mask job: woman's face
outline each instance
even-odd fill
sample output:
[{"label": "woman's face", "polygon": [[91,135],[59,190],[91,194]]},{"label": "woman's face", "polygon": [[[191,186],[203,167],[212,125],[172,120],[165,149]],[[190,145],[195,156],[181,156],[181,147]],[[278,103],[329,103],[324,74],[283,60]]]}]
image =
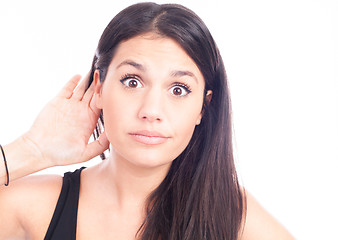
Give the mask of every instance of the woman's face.
[{"label": "woman's face", "polygon": [[96,98],[97,106],[103,110],[105,129],[108,138],[113,148],[114,157],[120,158],[138,166],[147,167],[169,166],[174,159],[185,149],[193,134],[195,126],[199,124],[202,116],[201,112],[203,103],[204,85],[204,78],[194,62],[174,40],[149,33],[144,35],[138,36],[119,44],[108,70],[106,78],[102,86],[99,82],[98,71],[94,77],[96,88]]}]

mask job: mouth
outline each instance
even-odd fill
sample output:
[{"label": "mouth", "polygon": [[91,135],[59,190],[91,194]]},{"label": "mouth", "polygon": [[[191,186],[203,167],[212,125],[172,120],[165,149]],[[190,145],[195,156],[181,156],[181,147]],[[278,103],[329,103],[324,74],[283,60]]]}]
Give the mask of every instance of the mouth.
[{"label": "mouth", "polygon": [[132,137],[132,139],[142,144],[149,145],[159,145],[164,143],[170,138],[168,137],[167,137],[162,134],[155,131],[135,131],[137,132],[132,132],[128,134]]}]

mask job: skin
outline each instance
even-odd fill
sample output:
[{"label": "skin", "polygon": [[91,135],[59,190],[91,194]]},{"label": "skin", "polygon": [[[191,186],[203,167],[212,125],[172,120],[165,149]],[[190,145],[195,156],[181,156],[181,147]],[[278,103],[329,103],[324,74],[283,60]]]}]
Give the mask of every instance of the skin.
[{"label": "skin", "polygon": [[[197,66],[178,44],[172,40],[148,34],[137,37],[120,44],[114,57],[109,67],[106,79],[102,87],[98,80],[98,71],[95,76],[97,107],[103,110],[106,131],[108,139],[114,149],[112,156],[116,162],[127,162],[134,166],[148,169],[161,168],[166,172],[172,162],[185,148],[189,142],[196,126],[200,121],[203,101],[204,79]],[[146,135],[162,136],[150,139]],[[122,83],[121,79],[130,74]],[[188,85],[190,90],[185,89]]]},{"label": "skin", "polygon": [[[109,67],[106,79],[103,84],[99,82],[99,72],[95,72],[93,85],[86,92],[82,83],[77,88],[78,77],[72,79],[55,99],[46,106],[30,130],[13,143],[5,146],[5,151],[10,162],[14,178],[21,178],[10,183],[10,187],[0,187],[0,239],[43,239],[54,211],[62,185],[62,176],[23,176],[47,167],[85,161],[98,154],[111,145],[109,158],[98,165],[84,170],[81,175],[80,195],[78,212],[77,239],[134,239],[137,231],[145,216],[144,202],[148,194],[159,185],[165,176],[171,163],[184,149],[188,143],[196,125],[200,124],[204,90],[204,79],[196,65],[177,43],[170,39],[148,34],[133,38],[120,44]],[[252,197],[248,194],[248,210],[242,239],[292,239],[285,229],[276,222]],[[101,109],[103,110],[105,123],[105,132],[99,140],[87,145],[89,137],[94,127]],[[51,143],[58,147],[57,151],[48,147]],[[210,90],[207,94],[207,100],[213,96]],[[67,124],[61,124],[59,120],[61,116]],[[181,86],[189,84],[189,91]],[[13,151],[22,145],[21,151]],[[5,181],[3,173],[0,178]],[[33,156],[26,159],[22,156]],[[55,128],[50,129],[52,123]],[[74,139],[75,132],[78,138]]]}]

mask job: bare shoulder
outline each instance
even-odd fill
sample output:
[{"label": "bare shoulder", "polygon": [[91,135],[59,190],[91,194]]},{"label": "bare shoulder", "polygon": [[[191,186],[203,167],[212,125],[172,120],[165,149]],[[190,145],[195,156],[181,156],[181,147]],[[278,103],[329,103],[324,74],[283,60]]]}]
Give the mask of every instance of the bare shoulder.
[{"label": "bare shoulder", "polygon": [[247,208],[246,215],[243,220],[244,222],[243,226],[243,230],[240,240],[252,240],[256,239],[265,240],[271,239],[278,240],[293,240],[294,238],[284,227],[263,208],[251,194],[246,191],[245,193],[246,195]]},{"label": "bare shoulder", "polygon": [[62,185],[62,177],[57,175],[34,175],[22,178],[10,183],[9,187],[0,187],[0,221],[7,224],[1,224],[0,229],[0,239],[6,239],[9,237],[35,239],[43,239],[45,232],[46,232],[55,209]]}]

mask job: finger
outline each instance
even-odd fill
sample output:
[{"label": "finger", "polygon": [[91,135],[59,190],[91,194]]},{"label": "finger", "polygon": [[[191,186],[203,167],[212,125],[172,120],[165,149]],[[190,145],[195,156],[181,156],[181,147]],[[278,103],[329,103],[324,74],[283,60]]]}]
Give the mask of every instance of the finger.
[{"label": "finger", "polygon": [[88,102],[89,107],[91,110],[97,117],[98,118],[102,110],[103,109],[98,108],[96,104],[96,99],[97,101],[96,96],[95,98],[93,94],[92,99],[91,97],[89,104]]},{"label": "finger", "polygon": [[57,96],[62,98],[66,98],[68,99],[72,97],[74,89],[75,89],[79,82],[81,78],[81,76],[80,75],[76,75],[70,79],[61,90],[58,94]]},{"label": "finger", "polygon": [[[102,110],[96,107],[94,103],[93,105],[91,102],[90,108],[91,110],[95,115],[96,119],[98,120],[100,116]],[[95,101],[91,101],[93,102]]]},{"label": "finger", "polygon": [[90,103],[90,101],[91,101],[95,91],[95,87],[94,80],[86,91],[82,99],[83,102]]},{"label": "finger", "polygon": [[109,142],[105,133],[104,131],[97,140],[92,142],[88,144],[87,148],[83,156],[85,158],[82,160],[87,161],[101,154],[106,150],[107,150],[109,146]]},{"label": "finger", "polygon": [[90,72],[86,74],[86,76],[82,79],[80,83],[74,91],[72,97],[74,99],[78,100],[82,100],[82,99],[87,88],[90,74]]}]

